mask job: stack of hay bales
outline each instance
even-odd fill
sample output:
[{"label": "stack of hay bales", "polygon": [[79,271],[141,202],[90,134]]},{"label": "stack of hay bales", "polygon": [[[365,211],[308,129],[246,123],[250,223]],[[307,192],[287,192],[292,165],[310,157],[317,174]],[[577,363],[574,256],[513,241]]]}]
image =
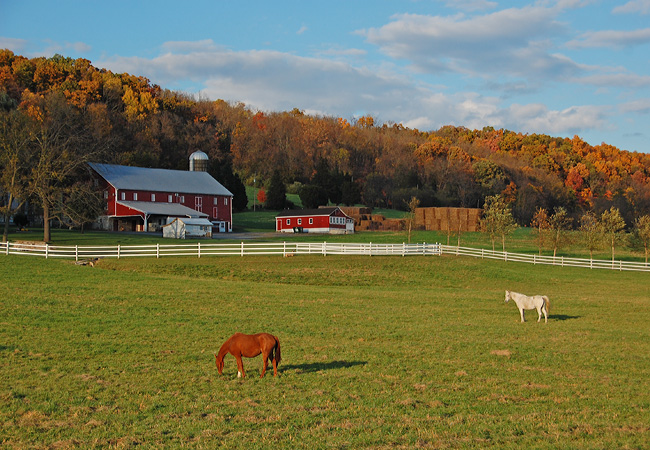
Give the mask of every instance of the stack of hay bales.
[{"label": "stack of hay bales", "polygon": [[403,225],[404,219],[388,219],[384,216],[380,214],[372,214],[372,209],[367,207],[340,207],[341,210],[355,221],[355,231],[398,231],[403,229]]},{"label": "stack of hay bales", "polygon": [[416,208],[416,228],[427,230],[473,232],[479,230],[479,223],[482,211],[481,209],[473,208],[453,208],[449,207],[441,208]]}]

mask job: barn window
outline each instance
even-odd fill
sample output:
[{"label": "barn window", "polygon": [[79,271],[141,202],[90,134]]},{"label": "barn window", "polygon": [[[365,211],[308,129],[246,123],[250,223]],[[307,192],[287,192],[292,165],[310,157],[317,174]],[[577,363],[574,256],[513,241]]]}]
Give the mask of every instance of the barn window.
[{"label": "barn window", "polygon": [[151,194],[151,202],[155,202],[155,194]]},{"label": "barn window", "polygon": [[313,218],[309,218],[309,224],[312,225],[313,223]]},{"label": "barn window", "polygon": [[125,192],[121,192],[121,200],[126,200],[126,196]]},{"label": "barn window", "polygon": [[172,203],[172,195],[170,195],[172,194],[168,195],[168,202],[171,203]]},{"label": "barn window", "polygon": [[298,219],[297,221],[298,225],[302,225],[302,219]]},{"label": "barn window", "polygon": [[213,198],[213,203],[214,205],[218,205],[218,198],[216,197]]},{"label": "barn window", "polygon": [[108,191],[105,190],[103,194],[104,199],[108,199]]},{"label": "barn window", "polygon": [[228,206],[226,205],[228,205],[228,199],[226,196],[224,199],[224,205]]},{"label": "barn window", "polygon": [[287,219],[286,221],[286,225],[290,225],[290,219]]},{"label": "barn window", "polygon": [[184,196],[180,196],[180,202],[183,203],[185,202],[185,200]]},{"label": "barn window", "polygon": [[136,201],[137,201],[138,197],[138,194],[137,193],[133,193],[133,200]]}]

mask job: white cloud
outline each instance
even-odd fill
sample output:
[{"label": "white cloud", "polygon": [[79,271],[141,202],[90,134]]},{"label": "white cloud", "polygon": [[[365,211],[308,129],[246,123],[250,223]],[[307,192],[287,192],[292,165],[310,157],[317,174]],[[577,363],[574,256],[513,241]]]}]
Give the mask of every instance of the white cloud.
[{"label": "white cloud", "polygon": [[577,40],[569,41],[566,45],[570,48],[600,48],[605,47],[614,48],[645,44],[650,42],[650,28],[627,31],[607,30],[583,33]]},{"label": "white cloud", "polygon": [[296,33],[296,34],[301,35],[307,31],[308,29],[309,28],[303,25]]},{"label": "white cloud", "polygon": [[553,53],[553,39],[566,33],[566,27],[556,20],[558,9],[533,6],[513,8],[468,18],[464,14],[446,17],[403,14],[394,16],[391,22],[381,27],[358,31],[371,43],[378,46],[386,54],[393,58],[409,61],[415,68],[426,73],[456,72],[475,77],[488,78],[508,78],[523,77],[533,79],[555,79],[575,74],[579,67],[568,58]]},{"label": "white cloud", "polygon": [[[426,130],[436,129],[445,124],[460,125],[479,129],[487,125],[519,131],[567,135],[581,130],[605,127],[607,110],[583,105],[559,111],[540,104],[506,105],[502,99],[473,92],[442,93],[438,87],[417,83],[413,79],[385,70],[366,67],[355,67],[348,63],[321,58],[309,58],[273,51],[251,51],[239,52],[211,47],[204,42],[198,46],[207,50],[184,53],[168,52],[152,59],[140,58],[114,58],[96,63],[100,67],[105,67],[116,72],[127,72],[142,75],[163,86],[186,86],[191,82],[207,98],[243,102],[253,108],[268,111],[290,110],[295,107],[314,114],[352,118],[360,111],[374,116],[378,121],[402,123],[406,126]],[[165,50],[182,47],[189,50],[194,45],[165,45]]]},{"label": "white cloud", "polygon": [[444,2],[448,8],[453,8],[465,11],[476,11],[492,9],[499,5],[497,2],[482,0],[452,0]]},{"label": "white cloud", "polygon": [[615,7],[613,10],[614,13],[629,14],[637,13],[646,14],[650,14],[650,0],[633,0],[628,2],[623,5]]},{"label": "white cloud", "polygon": [[23,39],[12,38],[4,37],[0,37],[0,48],[4,48],[8,49],[17,54],[19,54],[23,52],[27,45],[27,41]]}]

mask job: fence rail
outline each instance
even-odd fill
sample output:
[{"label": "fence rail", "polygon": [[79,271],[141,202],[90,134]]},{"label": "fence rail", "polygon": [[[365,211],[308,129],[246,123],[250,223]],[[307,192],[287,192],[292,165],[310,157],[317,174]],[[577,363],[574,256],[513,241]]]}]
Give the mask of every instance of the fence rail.
[{"label": "fence rail", "polygon": [[593,269],[606,269],[622,271],[637,271],[650,272],[650,265],[643,262],[612,260],[600,260],[568,257],[562,256],[545,256],[487,250],[472,248],[440,245],[442,254],[477,257],[484,259],[492,259],[505,261],[520,262],[532,264],[560,266],[565,267],[577,267]]},{"label": "fence rail", "polygon": [[452,255],[535,264],[626,271],[639,271],[650,272],[650,265],[641,262],[614,260],[598,260],[578,258],[544,256],[486,250],[482,249],[422,243],[412,244],[345,243],[311,243],[289,242],[264,243],[252,242],[228,243],[215,243],[198,241],[190,243],[116,246],[64,246],[50,245],[37,242],[10,242],[0,243],[0,253],[51,258],[73,258],[77,261],[101,258],[150,257],[187,256],[198,257],[219,256],[280,255],[287,256],[313,254],[324,255],[410,256],[419,255]]},{"label": "fence rail", "polygon": [[269,243],[244,242],[236,243],[214,243],[197,241],[193,243],[116,246],[61,246],[38,243],[13,242],[0,243],[0,253],[7,255],[12,254],[20,255],[39,256],[47,258],[73,258],[78,261],[83,259],[139,257],[192,256],[196,257],[236,255],[240,256],[257,255],[277,255],[290,256],[304,254],[337,255],[365,255],[369,256],[388,255],[408,256],[415,255],[440,255],[440,245],[423,243],[413,244],[342,243],[291,243],[287,242]]}]

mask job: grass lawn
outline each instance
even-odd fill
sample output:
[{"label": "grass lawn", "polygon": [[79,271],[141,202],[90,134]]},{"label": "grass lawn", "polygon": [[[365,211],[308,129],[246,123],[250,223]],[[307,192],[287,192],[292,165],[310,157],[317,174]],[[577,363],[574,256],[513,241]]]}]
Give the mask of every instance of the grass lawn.
[{"label": "grass lawn", "polygon": [[[77,266],[69,261],[0,255],[0,423],[0,442],[3,448],[180,448],[440,448],[647,448],[650,429],[650,292],[648,274],[538,266],[451,257],[339,257],[333,256],[184,258],[103,260],[97,267]],[[213,353],[235,331],[249,333],[267,331],[279,336],[282,346],[281,376],[259,379],[261,359],[244,360],[248,378],[237,380],[235,359],[228,355],[223,376],[217,375]],[[549,295],[552,303],[549,324],[536,323],[536,312],[527,312],[527,323],[520,323],[516,306],[503,303],[505,289]]]}]

